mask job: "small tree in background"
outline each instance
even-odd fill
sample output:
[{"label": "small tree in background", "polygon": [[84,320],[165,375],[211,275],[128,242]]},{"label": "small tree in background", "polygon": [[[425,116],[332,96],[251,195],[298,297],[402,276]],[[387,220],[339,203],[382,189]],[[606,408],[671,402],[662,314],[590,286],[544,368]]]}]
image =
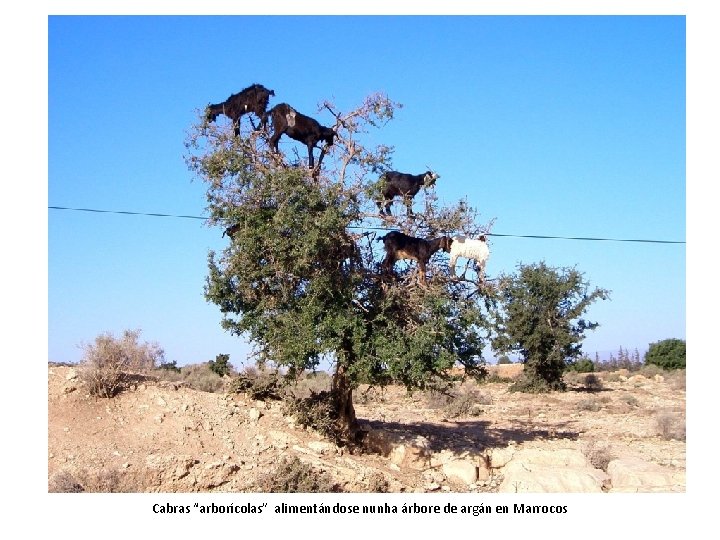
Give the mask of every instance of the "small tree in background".
[{"label": "small tree in background", "polygon": [[229,361],[230,356],[227,354],[218,354],[215,360],[210,360],[208,363],[209,369],[213,372],[222,377],[230,374],[231,368]]},{"label": "small tree in background", "polygon": [[655,342],[650,344],[647,352],[645,355],[645,364],[654,365],[666,369],[685,369],[686,365],[686,341],[673,338]]},{"label": "small tree in background", "polygon": [[566,366],[566,371],[573,371],[579,373],[591,373],[595,371],[595,365],[593,361],[586,357],[577,360],[568,362]]},{"label": "small tree in background", "polygon": [[539,392],[566,389],[562,377],[567,364],[581,355],[581,343],[586,331],[597,327],[599,323],[589,322],[580,317],[595,300],[608,298],[608,291],[601,289],[591,289],[577,270],[551,268],[542,262],[537,264],[519,265],[516,275],[502,277],[498,291],[500,307],[495,323],[496,335],[492,345],[497,351],[516,352],[522,356],[525,366],[523,377],[511,389],[515,390]]}]

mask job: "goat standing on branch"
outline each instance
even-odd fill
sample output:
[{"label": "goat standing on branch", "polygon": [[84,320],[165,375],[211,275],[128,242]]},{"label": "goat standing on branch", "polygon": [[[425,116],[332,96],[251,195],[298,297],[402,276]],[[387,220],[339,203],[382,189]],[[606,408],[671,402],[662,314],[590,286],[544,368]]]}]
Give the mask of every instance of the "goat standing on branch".
[{"label": "goat standing on branch", "polygon": [[426,267],[432,255],[436,252],[441,249],[446,252],[450,251],[453,242],[451,238],[444,236],[431,240],[427,240],[413,237],[397,231],[393,231],[380,238],[384,243],[386,256],[382,264],[383,270],[388,272],[392,270],[395,262],[400,259],[409,259],[417,261],[418,265],[420,281],[422,284],[426,284]]},{"label": "goat standing on branch", "polygon": [[381,178],[381,188],[382,200],[378,201],[377,204],[381,214],[392,215],[390,208],[395,196],[399,196],[403,197],[407,209],[407,213],[409,217],[413,216],[412,205],[412,199],[419,191],[421,187],[431,187],[440,176],[434,172],[429,170],[424,173],[415,175],[393,171],[389,171],[383,174]]},{"label": "goat standing on branch", "polygon": [[[298,112],[285,102],[274,107],[264,115],[262,125],[267,124],[268,115],[272,121],[273,133],[270,139],[270,147],[279,154],[278,144],[281,137],[284,133],[293,139],[303,143],[307,146],[308,154],[309,168],[314,169],[314,162],[313,149],[319,142],[324,141],[327,147],[333,145],[336,134],[333,129],[323,126],[314,119]],[[320,165],[325,149],[321,149]]]},{"label": "goat standing on branch", "polygon": [[[270,96],[274,96],[275,92],[259,84],[254,84],[249,87],[244,89],[240,92],[232,95],[226,100],[220,103],[208,105],[206,111],[206,117],[209,122],[214,122],[219,115],[223,114],[232,120],[235,135],[240,136],[240,120],[243,115],[253,112],[261,121],[266,112]],[[257,129],[251,118],[251,122],[253,129]]]},{"label": "goat standing on branch", "polygon": [[464,236],[453,236],[451,245],[449,267],[452,275],[455,276],[455,264],[459,256],[468,259],[463,275],[464,278],[470,260],[476,261],[476,269],[479,280],[484,280],[485,266],[490,254],[485,234],[476,239],[471,239]]}]

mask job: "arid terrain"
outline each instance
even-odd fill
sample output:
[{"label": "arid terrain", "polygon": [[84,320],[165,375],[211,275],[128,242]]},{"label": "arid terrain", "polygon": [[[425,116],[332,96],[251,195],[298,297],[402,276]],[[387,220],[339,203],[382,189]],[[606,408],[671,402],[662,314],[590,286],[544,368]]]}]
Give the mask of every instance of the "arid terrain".
[{"label": "arid terrain", "polygon": [[[51,492],[248,492],[278,489],[279,464],[296,460],[339,492],[684,492],[686,459],[685,428],[685,372],[646,371],[567,375],[568,391],[541,395],[508,392],[508,381],[480,384],[465,382],[455,390],[454,398],[423,392],[408,393],[402,388],[360,389],[355,393],[355,410],[366,431],[370,452],[352,452],[299,425],[296,418],[286,412],[282,402],[253,400],[241,393],[203,392],[172,382],[144,379],[111,399],[90,397],[74,366],[50,365],[48,369],[48,485]],[[495,367],[501,378],[516,375],[520,365]]]}]

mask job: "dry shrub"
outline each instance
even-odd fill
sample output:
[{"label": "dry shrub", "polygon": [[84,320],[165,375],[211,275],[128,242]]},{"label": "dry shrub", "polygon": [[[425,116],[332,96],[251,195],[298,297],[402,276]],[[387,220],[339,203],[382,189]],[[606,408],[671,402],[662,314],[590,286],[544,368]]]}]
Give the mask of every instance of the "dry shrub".
[{"label": "dry shrub", "polygon": [[664,440],[669,440],[686,441],[686,422],[683,414],[664,411],[657,414],[656,419],[655,419],[657,427],[658,433]]},{"label": "dry shrub", "polygon": [[48,491],[52,493],[119,493],[138,492],[143,491],[135,486],[131,485],[128,479],[115,470],[107,469],[102,469],[95,471],[89,471],[85,470],[79,471],[73,474],[67,471],[61,471],[57,473],[49,480]]},{"label": "dry shrub", "polygon": [[181,377],[187,386],[199,391],[215,393],[223,390],[225,385],[226,379],[211,370],[207,363],[202,363],[185,366],[181,368]]},{"label": "dry shrub", "polygon": [[601,379],[596,375],[591,373],[592,374],[586,374],[583,378],[583,385],[587,390],[592,391],[599,391],[603,389],[603,383]]},{"label": "dry shrub", "polygon": [[586,399],[579,401],[577,405],[579,410],[584,411],[596,412],[600,411],[602,407],[598,400],[590,398],[592,399]]},{"label": "dry shrub", "polygon": [[368,386],[364,389],[358,388],[353,394],[353,402],[356,404],[366,405],[372,403],[385,403],[386,401],[385,391],[384,387]]},{"label": "dry shrub", "polygon": [[680,369],[678,370],[669,371],[664,374],[665,379],[669,385],[673,390],[679,390],[686,391],[686,369]]},{"label": "dry shrub", "polygon": [[152,370],[164,358],[164,351],[155,343],[138,343],[141,330],[126,330],[121,338],[115,338],[111,333],[105,333],[96,337],[94,343],[83,345],[85,353],[80,365],[79,373],[82,380],[87,384],[90,394],[102,397],[109,398],[117,394],[128,383],[128,375],[147,373]]},{"label": "dry shrub", "polygon": [[312,392],[310,396],[302,398],[288,397],[285,401],[284,406],[286,414],[294,416],[298,424],[302,426],[311,428],[315,430],[325,437],[336,443],[341,443],[343,439],[342,435],[336,423],[339,417],[336,403],[331,392],[326,391],[316,393]]},{"label": "dry shrub", "polygon": [[318,371],[316,372],[304,373],[298,378],[291,382],[287,387],[287,391],[295,397],[308,397],[313,393],[317,393],[331,390],[332,376],[324,371]]},{"label": "dry shrub", "polygon": [[615,372],[603,372],[602,377],[602,379],[606,382],[620,382],[621,380],[621,373]]},{"label": "dry shrub", "polygon": [[623,402],[632,407],[638,407],[639,403],[638,399],[634,396],[630,394],[624,394],[617,399],[622,402]]},{"label": "dry shrub", "polygon": [[476,415],[482,413],[481,405],[488,405],[492,403],[492,399],[486,395],[473,389],[460,389],[457,391],[448,393],[434,392],[431,391],[426,397],[427,406],[434,409],[441,409],[447,417],[453,418]]},{"label": "dry shrub", "polygon": [[57,473],[50,478],[48,485],[48,493],[81,493],[85,491],[84,487],[80,483],[73,475],[66,471],[62,471]]},{"label": "dry shrub", "polygon": [[583,450],[584,454],[593,467],[606,471],[609,464],[616,456],[611,451],[609,446],[604,443],[600,443],[595,440],[590,440]]},{"label": "dry shrub", "polygon": [[566,371],[563,375],[563,380],[568,384],[579,384],[583,377],[583,374],[579,373],[575,371]]},{"label": "dry shrub", "polygon": [[390,489],[389,483],[385,476],[380,473],[375,472],[371,475],[368,480],[368,491],[372,493],[388,493]]},{"label": "dry shrub", "polygon": [[231,382],[229,388],[229,392],[234,393],[244,393],[253,399],[260,400],[280,400],[286,395],[285,386],[282,375],[277,370],[260,370],[254,367],[250,366],[241,371]]},{"label": "dry shrub", "polygon": [[258,478],[257,491],[264,493],[329,493],[342,491],[332,480],[326,472],[315,468],[296,457],[291,459],[283,458],[274,470]]},{"label": "dry shrub", "polygon": [[647,378],[651,379],[658,375],[665,375],[667,372],[660,367],[656,365],[652,364],[646,364],[641,367],[638,374],[642,375]]}]

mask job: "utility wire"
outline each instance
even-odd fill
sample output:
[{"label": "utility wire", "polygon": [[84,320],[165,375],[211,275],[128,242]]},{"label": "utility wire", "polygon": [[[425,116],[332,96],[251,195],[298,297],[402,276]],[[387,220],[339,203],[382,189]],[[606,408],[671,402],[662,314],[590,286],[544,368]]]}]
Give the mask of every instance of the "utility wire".
[{"label": "utility wire", "polygon": [[[686,241],[657,240],[647,239],[626,239],[610,238],[588,237],[571,237],[559,236],[537,235],[523,235],[492,233],[486,233],[486,236],[523,238],[536,239],[554,239],[584,241],[632,242],[637,243],[678,244],[686,244]],[[127,211],[101,210],[99,209],[75,208],[56,206],[49,206],[48,208],[54,210],[61,210],[78,211],[98,213],[107,213],[129,215],[136,215],[156,217],[165,217],[206,220],[210,218],[204,216],[182,215],[155,213],[147,213]],[[381,227],[349,227],[356,229],[365,229],[391,231],[392,229]]]}]

